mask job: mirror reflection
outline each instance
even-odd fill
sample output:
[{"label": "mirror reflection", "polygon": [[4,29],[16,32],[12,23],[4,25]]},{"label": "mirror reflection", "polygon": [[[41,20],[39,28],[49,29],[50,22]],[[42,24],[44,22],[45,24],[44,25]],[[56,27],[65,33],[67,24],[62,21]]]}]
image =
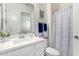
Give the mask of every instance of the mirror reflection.
[{"label": "mirror reflection", "polygon": [[30,27],[31,19],[30,14],[29,14],[22,12],[21,14],[21,18],[20,23],[21,27],[20,30],[21,28],[21,33],[25,34],[32,31],[29,30],[31,30]]},{"label": "mirror reflection", "polygon": [[[16,34],[20,34],[18,33],[24,34],[33,32],[35,31],[31,30],[31,25],[34,25],[34,21],[33,23],[30,22],[34,20],[34,16],[33,18],[34,14],[34,5],[30,3],[17,3],[19,4],[15,3],[1,3],[0,5],[0,32],[7,32],[13,35]],[[2,15],[4,17],[1,18]],[[2,10],[2,14],[1,12]],[[31,23],[31,24],[30,25],[30,23]],[[2,24],[2,25],[1,26],[1,24]]]}]

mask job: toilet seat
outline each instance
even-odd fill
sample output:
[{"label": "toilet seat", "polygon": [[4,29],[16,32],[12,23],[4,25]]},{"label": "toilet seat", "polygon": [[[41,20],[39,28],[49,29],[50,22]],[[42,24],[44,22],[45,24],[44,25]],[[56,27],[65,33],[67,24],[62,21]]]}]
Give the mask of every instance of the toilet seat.
[{"label": "toilet seat", "polygon": [[49,47],[45,49],[45,52],[50,55],[54,56],[58,56],[59,54],[60,53],[56,50],[50,47]]}]

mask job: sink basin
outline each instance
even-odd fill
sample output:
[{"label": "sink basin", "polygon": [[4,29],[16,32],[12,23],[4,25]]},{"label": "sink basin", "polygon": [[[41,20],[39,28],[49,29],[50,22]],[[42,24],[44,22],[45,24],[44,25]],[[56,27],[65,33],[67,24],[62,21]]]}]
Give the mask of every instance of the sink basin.
[{"label": "sink basin", "polygon": [[14,44],[17,44],[30,41],[31,39],[28,37],[24,37],[26,38],[22,38],[14,40],[13,41]]},{"label": "sink basin", "polygon": [[23,43],[24,42],[28,42],[32,40],[29,38],[23,38],[19,39],[15,38],[17,39],[12,39],[11,41],[3,42],[5,43],[0,43],[0,50],[3,49],[7,49],[5,48],[10,47],[14,45]]},{"label": "sink basin", "polygon": [[22,40],[13,40],[13,43],[16,44],[29,41],[31,40],[27,40],[23,39],[24,40],[20,39]]},{"label": "sink basin", "polygon": [[25,42],[29,42],[27,43],[32,42],[40,40],[42,40],[37,37],[24,37],[26,38],[15,39],[13,40],[13,44],[17,44]]},{"label": "sink basin", "polygon": [[15,38],[11,39],[8,41],[1,43],[0,44],[0,48],[8,47],[15,44],[19,44],[19,43],[31,41],[32,40],[28,37],[24,37],[26,38]]}]

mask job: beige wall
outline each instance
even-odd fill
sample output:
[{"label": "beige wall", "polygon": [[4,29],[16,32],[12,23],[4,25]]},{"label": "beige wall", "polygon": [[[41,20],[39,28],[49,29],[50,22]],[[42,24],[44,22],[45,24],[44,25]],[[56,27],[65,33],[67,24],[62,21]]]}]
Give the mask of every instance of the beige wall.
[{"label": "beige wall", "polygon": [[60,5],[60,9],[67,8],[72,6],[72,3],[61,3]]},{"label": "beige wall", "polygon": [[73,3],[52,3],[51,5],[52,13],[56,11],[61,10],[65,8],[67,8],[73,5],[71,4]]},{"label": "beige wall", "polygon": [[51,9],[52,13],[53,13],[58,10],[60,9],[60,4],[58,3],[52,3],[51,5]]}]

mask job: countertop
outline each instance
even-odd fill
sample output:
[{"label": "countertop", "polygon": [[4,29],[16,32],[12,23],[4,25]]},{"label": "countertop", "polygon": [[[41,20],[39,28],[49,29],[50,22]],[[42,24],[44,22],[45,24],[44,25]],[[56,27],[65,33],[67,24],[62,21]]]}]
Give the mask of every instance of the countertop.
[{"label": "countertop", "polygon": [[[9,41],[8,42],[0,43],[0,54],[3,54],[13,50],[14,50],[27,46],[46,40],[47,39],[39,38],[39,37],[33,37],[31,38],[29,37],[29,38],[25,38],[25,39],[19,39],[19,38],[16,38]],[[28,40],[27,40],[28,39]],[[24,40],[24,41],[23,40]],[[23,41],[23,42],[22,41]]]}]

